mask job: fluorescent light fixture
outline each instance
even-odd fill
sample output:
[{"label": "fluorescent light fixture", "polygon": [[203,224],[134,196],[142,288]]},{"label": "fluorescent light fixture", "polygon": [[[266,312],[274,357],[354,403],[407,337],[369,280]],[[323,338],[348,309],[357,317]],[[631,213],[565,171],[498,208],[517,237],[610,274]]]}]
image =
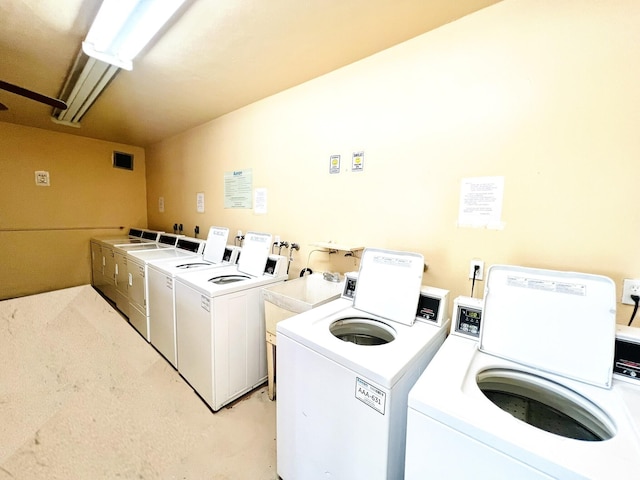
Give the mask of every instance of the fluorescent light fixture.
[{"label": "fluorescent light fixture", "polygon": [[183,0],[104,0],[96,17],[82,46],[85,53],[94,58],[127,70],[132,70],[132,60],[148,43],[185,1]]},{"label": "fluorescent light fixture", "polygon": [[69,106],[66,110],[54,109],[51,119],[56,123],[80,128],[80,120],[120,69],[132,70],[132,60],[147,44],[186,0],[104,0],[92,25],[59,97]]},{"label": "fluorescent light fixture", "polygon": [[68,106],[67,110],[54,109],[51,119],[56,123],[62,124],[67,126],[80,127],[80,120],[118,71],[118,67],[90,57],[80,51],[62,90],[60,97]]}]

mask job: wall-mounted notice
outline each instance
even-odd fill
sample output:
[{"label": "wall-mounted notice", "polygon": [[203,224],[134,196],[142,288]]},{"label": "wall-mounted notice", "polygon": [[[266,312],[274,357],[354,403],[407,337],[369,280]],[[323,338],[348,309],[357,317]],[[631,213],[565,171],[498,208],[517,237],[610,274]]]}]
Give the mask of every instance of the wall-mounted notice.
[{"label": "wall-mounted notice", "polygon": [[159,213],[164,213],[165,206],[164,205],[164,197],[160,196],[158,199],[158,209]]},{"label": "wall-mounted notice", "polygon": [[479,177],[462,179],[460,197],[458,222],[458,226],[465,227],[485,228],[494,229],[503,229],[504,225],[501,219],[503,201],[504,185],[504,177],[497,176],[495,177]]},{"label": "wall-mounted notice", "polygon": [[267,214],[267,188],[256,188],[254,192],[254,214]]},{"label": "wall-mounted notice", "polygon": [[336,174],[340,173],[340,159],[341,159],[340,155],[334,155],[330,156],[330,164],[329,173],[332,174]]},{"label": "wall-mounted notice", "polygon": [[363,171],[364,167],[364,153],[365,152],[362,151],[358,152],[354,152],[352,155],[352,172],[354,172]]},{"label": "wall-mounted notice", "polygon": [[205,211],[205,199],[204,192],[198,192],[196,196],[197,213],[204,213]]},{"label": "wall-mounted notice", "polygon": [[225,172],[224,181],[224,208],[241,208],[252,209],[252,169],[240,170],[229,172]]},{"label": "wall-mounted notice", "polygon": [[47,171],[35,171],[35,182],[37,186],[50,186],[50,179],[49,172]]}]

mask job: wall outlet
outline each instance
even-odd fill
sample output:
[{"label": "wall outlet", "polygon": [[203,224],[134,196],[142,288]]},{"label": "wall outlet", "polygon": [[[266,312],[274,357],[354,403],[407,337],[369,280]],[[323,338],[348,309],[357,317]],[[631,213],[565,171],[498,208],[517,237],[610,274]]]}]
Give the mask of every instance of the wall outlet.
[{"label": "wall outlet", "polygon": [[479,267],[475,275],[475,280],[479,281],[483,281],[484,269],[484,261],[476,259],[470,260],[469,273],[469,279],[474,279],[474,272],[477,265]]},{"label": "wall outlet", "polygon": [[624,279],[623,284],[623,289],[621,301],[624,304],[631,305],[635,305],[635,302],[631,299],[631,295],[636,295],[640,296],[640,279]]}]

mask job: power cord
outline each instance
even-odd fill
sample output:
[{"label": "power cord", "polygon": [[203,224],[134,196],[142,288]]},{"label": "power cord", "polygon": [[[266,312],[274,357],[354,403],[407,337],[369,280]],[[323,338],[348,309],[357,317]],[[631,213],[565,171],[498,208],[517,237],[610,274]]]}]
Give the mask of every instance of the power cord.
[{"label": "power cord", "polygon": [[630,295],[630,297],[634,302],[635,306],[630,319],[628,323],[628,326],[630,326],[634,319],[638,309],[640,301],[640,296],[636,295]]},{"label": "power cord", "polygon": [[480,266],[478,265],[474,265],[474,268],[472,280],[471,297],[473,297],[475,284],[476,278],[476,276],[480,268]]}]

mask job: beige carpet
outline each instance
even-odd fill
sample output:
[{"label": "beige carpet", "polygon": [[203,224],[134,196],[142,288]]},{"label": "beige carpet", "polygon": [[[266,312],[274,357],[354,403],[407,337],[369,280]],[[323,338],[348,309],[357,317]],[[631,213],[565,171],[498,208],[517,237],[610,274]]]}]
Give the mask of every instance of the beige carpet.
[{"label": "beige carpet", "polygon": [[88,285],[43,294],[0,302],[0,479],[65,479],[276,479],[275,456],[275,403],[268,400],[264,386],[213,414],[180,376],[110,305]]}]

